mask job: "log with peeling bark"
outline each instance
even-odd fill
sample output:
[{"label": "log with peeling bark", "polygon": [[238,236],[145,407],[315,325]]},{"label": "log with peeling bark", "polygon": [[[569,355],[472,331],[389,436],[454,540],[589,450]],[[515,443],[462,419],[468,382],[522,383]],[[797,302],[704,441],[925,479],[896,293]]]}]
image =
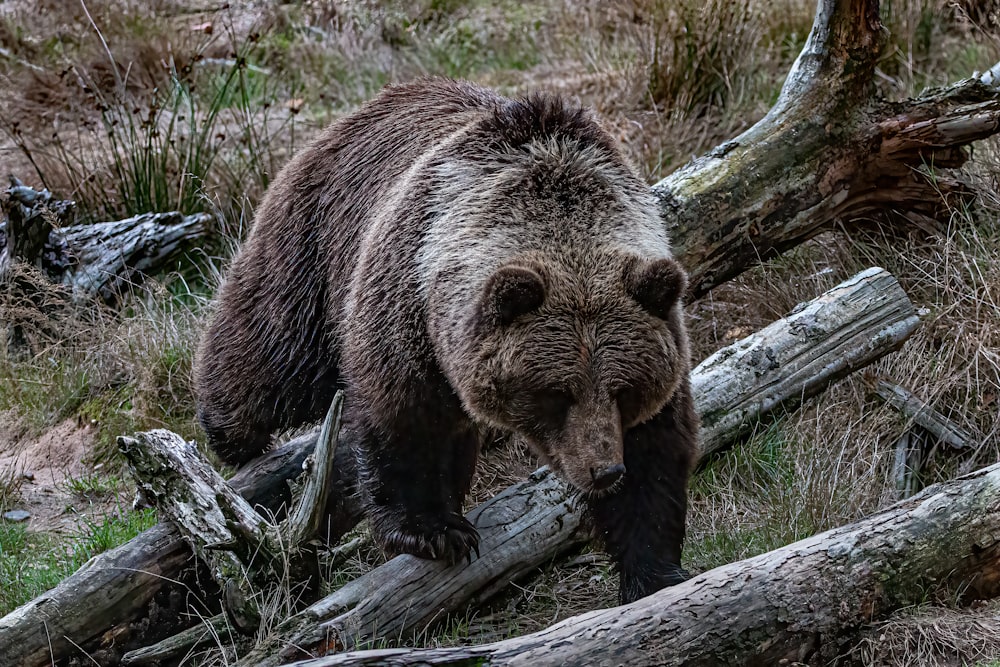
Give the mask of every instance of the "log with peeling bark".
[{"label": "log with peeling bark", "polygon": [[854,524],[836,528],[753,558],[725,565],[628,605],[581,614],[539,632],[481,646],[438,649],[395,649],[352,652],[295,663],[296,667],[440,665],[530,665],[534,667],[570,665],[682,665],[686,666],[828,664],[852,645],[855,631],[899,608],[921,603],[935,586],[961,591],[966,599],[990,598],[1000,593],[1000,463],[970,475],[925,489],[922,493]]},{"label": "log with peeling bark", "polygon": [[[164,522],[146,531],[125,544],[92,558],[79,570],[52,589],[0,619],[0,665],[43,666],[78,659],[83,664],[117,664],[123,652],[175,634],[188,624],[186,605],[200,599],[200,587],[195,582],[191,550],[171,524]],[[299,437],[243,468],[229,482],[253,504],[262,506],[262,511],[276,512],[291,501],[288,481],[298,476],[318,437],[314,432]],[[353,490],[354,457],[348,446],[339,446],[328,509],[332,522],[328,530],[337,537],[355,525],[362,515]]]},{"label": "log with peeling bark", "polygon": [[[276,665],[299,656],[343,650],[383,636],[404,637],[448,613],[490,596],[503,586],[589,538],[569,490],[551,475],[538,473],[535,479],[513,487],[467,515],[479,532],[481,557],[466,565],[450,566],[401,555],[278,625],[268,641],[242,660],[241,665]],[[700,435],[703,456],[715,451],[752,428],[764,414],[783,404],[792,406],[828,385],[830,381],[870,362],[872,347],[898,347],[918,323],[913,307],[894,278],[882,269],[872,268],[852,278],[757,333],[718,352],[692,371],[692,391],[704,425]]]},{"label": "log with peeling bark", "polygon": [[[896,349],[917,324],[915,312],[899,286],[884,271],[876,270],[854,279],[815,300],[819,310],[812,303],[796,310],[801,326],[781,321],[765,329],[757,344],[742,340],[730,346],[731,352],[713,356],[703,381],[699,367],[692,376],[696,391],[727,396],[711,399],[696,392],[696,400],[706,411],[725,404],[740,420],[715,420],[702,437],[707,449],[714,449],[747,433],[766,413],[786,400],[796,404],[803,395],[812,395],[839,375],[855,368],[843,365],[845,358],[860,367]],[[95,654],[105,650],[109,664],[125,651],[139,647],[128,623],[147,613],[151,601],[178,571],[181,561],[171,571],[156,565],[172,554],[188,553],[177,533],[161,525],[111,552],[97,557],[55,589],[0,620],[0,664],[46,665],[50,649],[57,658],[76,654],[78,645]],[[267,499],[270,508],[289,499],[283,480],[296,475],[316,436],[304,436],[241,472],[234,481],[244,484],[269,482],[270,487],[257,489],[253,503]],[[337,450],[335,492],[328,507],[333,523],[330,531],[335,536],[345,533],[361,516],[350,486],[353,480],[350,444],[342,441]],[[502,579],[536,551],[487,550],[484,546],[478,568],[490,564],[492,571],[473,571]],[[342,598],[346,615],[340,623],[355,623],[373,608],[358,597],[365,589],[358,585],[347,591],[353,598]],[[578,516],[570,513],[555,522],[568,550],[584,539],[577,526]],[[422,585],[436,593],[423,604],[424,609],[443,604],[452,609],[459,603],[446,586],[431,586],[434,580],[425,578]],[[840,348],[831,349],[817,336],[821,331],[842,341],[853,340],[865,354],[843,354]],[[792,384],[781,381],[786,372],[800,373],[806,367],[840,369],[839,373],[821,373]],[[177,627],[156,626],[162,633],[143,635],[143,646],[181,630]],[[536,501],[533,521],[545,523],[550,509]],[[487,538],[487,526],[480,526],[484,543],[504,545],[503,534]],[[159,572],[160,577],[128,578],[148,569]],[[439,565],[424,562],[425,572],[435,572]],[[763,401],[760,387],[775,387]],[[837,326],[831,315],[839,310],[843,321]],[[810,362],[804,354],[811,349],[818,355]],[[784,348],[801,350],[799,354],[785,354]],[[741,376],[748,385],[727,380]],[[524,508],[523,496],[516,495],[519,508]],[[564,497],[555,504],[566,509]],[[856,304],[868,304],[870,309],[858,309]],[[475,590],[464,593],[477,600]],[[456,572],[445,570],[445,580]],[[480,515],[495,516],[483,508]]]},{"label": "log with peeling bark", "polygon": [[[819,297],[796,307],[789,315],[760,331],[718,351],[702,362],[692,375],[692,387],[702,419],[700,439],[703,456],[716,451],[728,443],[734,430],[740,430],[740,424],[752,423],[781,404],[787,409],[812,396],[830,383],[872,362],[872,349],[900,345],[916,325],[917,317],[909,300],[894,278],[882,268],[871,268],[842,283]],[[772,369],[781,369],[781,375],[764,382],[765,374]]]},{"label": "log with peeling bark", "polygon": [[283,521],[276,522],[256,511],[212,466],[198,450],[196,445],[165,429],[138,433],[133,437],[121,436],[117,441],[144,498],[154,501],[162,517],[170,520],[183,535],[223,592],[223,606],[232,626],[244,634],[252,634],[259,628],[260,616],[253,589],[262,589],[267,581],[287,579],[303,586],[311,594],[318,588],[317,556],[311,542],[320,532],[334,476],[336,444],[339,435],[343,392],[337,392],[320,432],[314,454],[305,461],[309,463],[305,482],[300,484],[291,510]]}]

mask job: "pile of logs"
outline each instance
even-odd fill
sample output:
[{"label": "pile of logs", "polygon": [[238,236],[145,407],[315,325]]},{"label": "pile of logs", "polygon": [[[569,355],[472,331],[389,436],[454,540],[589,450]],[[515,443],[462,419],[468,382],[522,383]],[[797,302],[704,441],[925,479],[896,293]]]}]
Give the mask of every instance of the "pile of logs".
[{"label": "pile of logs", "polygon": [[[900,607],[920,602],[928,585],[946,585],[971,600],[1000,594],[1000,467],[994,466],[917,494],[867,519],[701,575],[624,607],[589,612],[537,633],[487,645],[451,649],[352,651],[380,637],[406,637],[444,614],[474,605],[588,539],[572,494],[545,468],[468,513],[481,535],[480,559],[453,566],[403,555],[288,616],[239,665],[279,665],[314,657],[308,665],[502,664],[818,664],[837,656],[858,629]],[[678,256],[690,273],[692,298],[823,231],[861,225],[892,211],[885,223],[906,234],[908,223],[924,228],[947,216],[947,206],[973,192],[949,169],[963,164],[970,143],[1000,133],[1000,80],[988,72],[912,99],[889,103],[872,98],[874,70],[885,38],[876,0],[820,0],[812,31],[773,109],[755,126],[653,186]],[[153,431],[120,441],[144,490],[170,519],[91,561],[57,587],[0,620],[0,664],[39,666],[84,656],[101,664],[174,664],[193,648],[233,631],[251,632],[258,622],[251,584],[282,570],[309,581],[310,538],[323,515],[328,537],[338,539],[361,519],[354,491],[353,443],[336,436],[334,408],[323,435],[305,434],[250,465],[227,483],[202,463],[193,447],[169,432]],[[872,267],[808,302],[768,327],[713,354],[693,371],[693,387],[702,421],[702,456],[732,445],[775,409],[789,410],[835,381],[900,347],[918,324],[915,309],[893,276]],[[941,442],[964,447],[968,438],[888,384],[878,391]],[[110,266],[86,251],[95,241],[64,233],[76,260],[72,272],[93,295],[86,278],[135,270]],[[191,591],[218,592],[217,618],[187,625],[177,612]],[[6,257],[32,255],[12,248],[44,245],[44,234],[24,234],[8,215]],[[276,542],[295,545],[286,563],[272,557]],[[285,483],[302,476],[304,461],[308,472],[296,494]],[[292,508],[280,524],[271,517],[281,506]],[[916,490],[903,474],[900,488],[908,495]],[[192,552],[210,565],[195,568]]]}]

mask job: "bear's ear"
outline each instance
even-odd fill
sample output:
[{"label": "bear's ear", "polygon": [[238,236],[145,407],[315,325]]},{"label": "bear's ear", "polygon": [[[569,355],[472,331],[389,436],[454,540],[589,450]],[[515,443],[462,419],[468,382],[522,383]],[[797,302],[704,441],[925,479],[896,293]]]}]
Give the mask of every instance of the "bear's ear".
[{"label": "bear's ear", "polygon": [[535,310],[542,305],[545,295],[545,288],[541,276],[533,269],[517,266],[507,266],[499,269],[490,277],[486,284],[480,306],[481,315],[492,324],[502,326],[509,325],[518,316]]},{"label": "bear's ear", "polygon": [[644,309],[654,316],[663,319],[667,319],[672,308],[687,290],[687,275],[678,262],[670,257],[646,263],[641,263],[626,274],[626,290]]}]

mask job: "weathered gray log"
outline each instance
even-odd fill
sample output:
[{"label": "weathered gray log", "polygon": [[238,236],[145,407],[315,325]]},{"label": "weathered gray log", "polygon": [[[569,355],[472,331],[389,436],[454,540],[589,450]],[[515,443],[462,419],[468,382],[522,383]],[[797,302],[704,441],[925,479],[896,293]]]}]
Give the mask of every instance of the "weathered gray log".
[{"label": "weathered gray log", "polygon": [[969,448],[972,443],[972,437],[967,431],[922,401],[909,391],[895,384],[880,379],[876,386],[876,393],[884,400],[898,410],[909,420],[932,435],[937,441],[957,450]]},{"label": "weathered gray log", "polygon": [[441,619],[447,612],[479,603],[564,552],[587,541],[588,531],[582,524],[582,514],[566,485],[547,468],[541,468],[524,481],[509,488],[473,510],[467,516],[480,533],[480,556],[469,562],[452,566],[407,555],[399,556],[357,579],[280,624],[267,639],[237,664],[251,667],[274,665],[313,652],[321,655],[351,647],[378,637],[401,637]]},{"label": "weathered gray log", "polygon": [[124,292],[144,275],[170,269],[182,254],[211,233],[214,219],[210,214],[198,213],[186,216],[176,212],[142,214],[124,220],[72,225],[75,202],[55,200],[48,190],[36,190],[11,177],[11,183],[2,200],[5,223],[0,224],[0,277],[15,259],[29,263],[44,271],[53,280],[70,288],[76,300],[86,300],[96,296],[108,303],[116,303]]},{"label": "weathered gray log", "polygon": [[73,268],[63,274],[61,282],[71,288],[78,299],[98,296],[108,303],[115,303],[142,275],[155,273],[168,268],[199,240],[209,234],[214,218],[208,213],[198,213],[186,216],[177,212],[147,213],[123,220],[71,226],[60,230],[60,236],[73,256]]},{"label": "weathered gray log", "polygon": [[308,474],[290,513],[286,521],[287,543],[299,547],[320,534],[332,488],[331,481],[336,478],[336,449],[342,424],[341,420],[344,397],[343,391],[337,391],[320,430],[314,452],[306,460],[305,465]]},{"label": "weathered gray log", "polygon": [[321,429],[314,454],[306,459],[307,474],[285,520],[276,524],[260,514],[215,470],[194,444],[167,430],[159,429],[118,438],[118,443],[144,498],[154,501],[162,516],[176,525],[198,558],[208,566],[211,576],[224,592],[223,601],[225,610],[234,627],[244,634],[252,634],[259,625],[260,618],[253,591],[269,579],[278,580],[285,574],[298,584],[312,578],[316,553],[305,544],[316,537],[325,516],[331,481],[335,476],[334,460],[344,393],[337,392]]},{"label": "weathered gray log", "polygon": [[877,395],[898,410],[912,423],[903,433],[894,446],[893,478],[901,498],[909,497],[922,487],[921,472],[924,465],[938,445],[942,443],[959,450],[971,447],[972,437],[962,428],[926,404],[906,389],[880,379],[875,388]]},{"label": "weathered gray log", "polygon": [[[879,19],[878,0],[820,0],[810,37],[787,77],[777,102],[764,118],[735,139],[728,141],[660,181],[653,189],[680,260],[690,270],[690,293],[696,296],[754,266],[822,232],[897,213],[884,228],[906,231],[908,222],[925,226],[949,219],[953,199],[969,192],[967,186],[945,169],[960,166],[968,158],[967,144],[1000,133],[1000,77],[988,74],[967,79],[946,88],[928,90],[917,98],[891,102],[874,99],[873,75],[887,34]],[[933,177],[928,176],[928,165],[933,165]]]},{"label": "weathered gray log", "polygon": [[198,558],[208,566],[211,576],[226,593],[223,606],[235,626],[243,632],[253,632],[259,623],[259,614],[254,604],[249,567],[253,554],[260,552],[259,567],[269,567],[267,555],[271,546],[268,538],[266,521],[229,485],[198,451],[196,445],[167,430],[157,429],[149,432],[136,433],[135,437],[119,436],[118,441],[120,451],[124,454],[141,493],[155,504],[163,516],[170,519],[178,528]]},{"label": "weathered gray log", "polygon": [[193,651],[227,643],[234,635],[225,614],[218,614],[154,645],[133,651],[122,658],[121,664],[129,666],[173,664]]},{"label": "weathered gray log", "polygon": [[[813,300],[799,305],[787,316],[760,331],[718,351],[702,362],[692,376],[693,390],[702,419],[701,444],[703,455],[714,452],[728,442],[741,423],[752,422],[781,404],[788,408],[822,390],[827,384],[871,363],[873,351],[887,346],[895,350],[909,335],[917,323],[917,316],[909,300],[893,276],[879,268],[870,268]],[[772,369],[782,369],[778,375],[767,375]]]},{"label": "weathered gray log", "polygon": [[0,199],[0,253],[0,277],[4,274],[10,264],[15,260],[25,261],[39,268],[43,268],[43,255],[54,226],[61,224],[73,214],[74,203],[70,201],[53,201],[51,193],[46,189],[39,191],[25,185],[15,177],[11,176],[9,187]]},{"label": "weathered gray log", "polygon": [[295,663],[296,667],[439,665],[529,665],[536,667],[571,665],[684,665],[688,667],[734,665],[829,664],[844,649],[850,647],[856,630],[898,608],[923,602],[930,587],[945,586],[971,599],[991,597],[1000,592],[1000,463],[973,474],[926,489],[922,493],[854,524],[840,527],[750,559],[725,565],[628,605],[583,614],[536,633],[481,646],[438,649],[393,649],[347,653]]},{"label": "weathered gray log", "polygon": [[[272,665],[311,653],[322,655],[382,636],[402,637],[465,605],[485,598],[521,574],[534,570],[557,555],[582,543],[588,537],[568,489],[549,475],[536,474],[537,479],[513,487],[468,514],[481,535],[480,557],[469,565],[451,566],[401,555],[280,624],[269,641],[240,661],[244,665]],[[692,387],[696,404],[704,422],[701,437],[704,456],[752,429],[761,416],[783,404],[794,405],[828,385],[832,380],[871,362],[885,350],[898,348],[919,323],[913,307],[892,275],[873,267],[810,302],[800,305],[786,318],[716,353],[692,371]]]}]

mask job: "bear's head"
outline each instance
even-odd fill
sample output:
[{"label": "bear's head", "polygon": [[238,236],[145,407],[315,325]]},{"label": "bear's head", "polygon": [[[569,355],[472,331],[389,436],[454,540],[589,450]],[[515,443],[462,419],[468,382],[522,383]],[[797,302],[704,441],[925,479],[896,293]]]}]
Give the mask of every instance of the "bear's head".
[{"label": "bear's head", "polygon": [[607,493],[624,474],[623,433],[657,414],[669,400],[689,369],[687,342],[683,328],[680,300],[686,288],[686,274],[673,258],[646,259],[611,253],[579,266],[554,263],[542,258],[519,258],[497,268],[484,284],[468,322],[467,363],[457,389],[468,411],[479,419],[519,434],[544,461],[563,474],[578,490],[588,494]]}]

